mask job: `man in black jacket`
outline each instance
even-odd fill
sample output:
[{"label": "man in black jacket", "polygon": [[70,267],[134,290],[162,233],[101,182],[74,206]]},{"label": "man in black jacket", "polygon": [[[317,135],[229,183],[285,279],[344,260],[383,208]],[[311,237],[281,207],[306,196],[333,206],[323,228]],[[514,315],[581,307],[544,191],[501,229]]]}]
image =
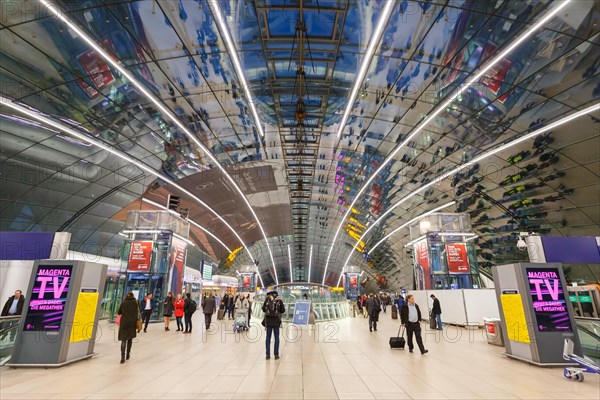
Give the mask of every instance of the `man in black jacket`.
[{"label": "man in black jacket", "polygon": [[413,332],[415,336],[417,343],[422,354],[426,354],[429,351],[425,349],[422,341],[420,324],[421,318],[421,313],[419,307],[415,302],[412,293],[407,296],[406,302],[401,311],[401,323],[406,326],[407,334],[407,341],[409,348],[409,352],[413,354]]},{"label": "man in black jacket", "polygon": [[24,303],[25,298],[22,294],[21,290],[16,290],[14,295],[9,297],[2,310],[1,315],[2,316],[17,315],[21,315]]},{"label": "man in black jacket", "polygon": [[432,295],[430,296],[433,300],[433,302],[432,311],[431,311],[435,318],[437,323],[437,330],[441,330],[443,329],[441,317],[441,308],[440,303],[439,301],[434,294],[430,294]]},{"label": "man in black jacket", "polygon": [[276,360],[279,359],[279,333],[281,325],[281,316],[285,311],[285,307],[282,301],[278,297],[278,293],[275,291],[268,292],[264,303],[262,309],[265,315],[263,323],[266,329],[266,359],[270,360],[270,347],[271,337],[274,336],[274,355]]},{"label": "man in black jacket", "polygon": [[367,309],[367,312],[369,316],[369,329],[371,333],[373,329],[377,332],[377,323],[380,311],[381,311],[381,304],[379,298],[375,294],[371,294],[366,301],[365,305]]}]

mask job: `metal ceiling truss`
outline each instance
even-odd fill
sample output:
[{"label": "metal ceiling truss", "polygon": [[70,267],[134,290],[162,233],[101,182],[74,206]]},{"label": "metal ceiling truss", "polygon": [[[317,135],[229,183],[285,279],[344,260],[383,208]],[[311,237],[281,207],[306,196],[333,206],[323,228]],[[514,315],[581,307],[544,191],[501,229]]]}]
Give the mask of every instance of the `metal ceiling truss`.
[{"label": "metal ceiling truss", "polygon": [[[307,281],[308,252],[311,247],[307,242],[312,190],[324,118],[328,101],[332,93],[333,74],[340,47],[343,28],[349,3],[347,0],[342,8],[321,8],[317,2],[301,0],[295,5],[286,4],[280,9],[294,11],[289,14],[297,17],[295,23],[293,36],[272,35],[269,26],[268,13],[275,9],[258,0],[254,3],[260,30],[261,40],[267,66],[267,78],[274,105],[288,180],[293,223],[293,249],[292,274],[290,280]],[[304,12],[335,12],[331,36],[310,36],[310,28],[304,20]],[[319,47],[314,57],[311,45]],[[314,68],[316,62],[320,69]]]}]

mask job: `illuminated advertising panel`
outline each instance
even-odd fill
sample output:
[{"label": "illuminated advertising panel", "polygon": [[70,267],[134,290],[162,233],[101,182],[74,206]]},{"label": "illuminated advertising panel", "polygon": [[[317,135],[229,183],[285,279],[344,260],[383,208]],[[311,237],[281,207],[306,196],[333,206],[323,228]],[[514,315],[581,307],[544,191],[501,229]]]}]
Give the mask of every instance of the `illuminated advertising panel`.
[{"label": "illuminated advertising panel", "polygon": [[538,329],[541,332],[571,332],[572,328],[569,314],[558,268],[550,267],[548,268],[526,268],[526,274]]},{"label": "illuminated advertising panel", "polygon": [[445,245],[446,249],[447,260],[449,273],[469,273],[470,270],[466,246],[464,243],[448,243]]},{"label": "illuminated advertising panel", "polygon": [[429,260],[428,249],[428,243],[427,239],[422,239],[424,240],[419,241],[414,244],[415,264],[415,278],[417,285],[417,289],[421,290],[430,289],[431,287],[431,280]]},{"label": "illuminated advertising panel", "polygon": [[153,241],[135,241],[131,243],[131,247],[128,265],[128,271],[150,272],[151,258],[153,246]]},{"label": "illuminated advertising panel", "polygon": [[38,267],[30,301],[27,309],[27,313],[24,326],[24,331],[53,331],[57,332],[60,330],[70,285],[70,280],[72,273],[72,265],[61,266],[40,264]]}]

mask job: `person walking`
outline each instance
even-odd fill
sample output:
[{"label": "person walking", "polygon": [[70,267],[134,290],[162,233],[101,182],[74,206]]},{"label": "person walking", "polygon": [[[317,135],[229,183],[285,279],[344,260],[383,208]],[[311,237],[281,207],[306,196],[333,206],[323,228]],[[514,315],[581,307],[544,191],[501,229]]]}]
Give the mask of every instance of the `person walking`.
[{"label": "person walking", "polygon": [[250,294],[247,295],[248,309],[248,314],[247,319],[248,323],[248,327],[250,327],[250,323],[252,312],[252,300],[250,296]]},{"label": "person walking", "polygon": [[366,307],[369,318],[369,329],[371,333],[373,330],[377,331],[377,323],[379,316],[380,311],[381,313],[381,303],[377,295],[371,294],[366,301]]},{"label": "person walking", "polygon": [[16,290],[14,295],[9,297],[4,306],[1,313],[1,316],[8,316],[21,315],[25,299],[23,295],[21,290]]},{"label": "person walking", "polygon": [[176,320],[177,326],[177,330],[175,331],[183,331],[184,329],[182,319],[184,316],[184,307],[185,303],[183,299],[182,298],[181,294],[178,294],[176,299],[174,303],[174,313]]},{"label": "person walking", "polygon": [[431,311],[435,318],[437,323],[437,330],[443,330],[442,320],[441,317],[441,306],[439,301],[434,294],[430,294],[432,295],[430,296],[433,300],[433,302],[432,311]]},{"label": "person walking", "polygon": [[310,328],[314,327],[316,321],[316,317],[314,311],[313,303],[311,299],[309,299],[308,294],[305,293],[302,298],[306,301],[310,301],[310,306],[308,318],[308,324]]},{"label": "person walking", "polygon": [[163,315],[165,326],[165,331],[169,331],[170,320],[171,320],[174,310],[174,303],[173,292],[169,291],[165,300],[163,304]]},{"label": "person walking", "polygon": [[191,295],[189,292],[185,294],[186,297],[184,301],[184,311],[185,329],[183,333],[192,333],[192,315],[196,310],[197,306],[195,302],[191,299]]},{"label": "person walking", "polygon": [[228,316],[228,319],[233,319],[235,304],[235,299],[232,293],[230,295],[226,304],[226,308]]},{"label": "person walking", "polygon": [[152,313],[153,309],[152,308],[152,300],[153,296],[152,293],[147,293],[146,297],[143,298],[141,302],[142,317],[142,321],[144,324],[144,333],[147,333],[147,329]]},{"label": "person walking", "polygon": [[125,360],[129,360],[132,346],[133,340],[137,335],[136,331],[139,309],[139,305],[135,298],[133,293],[129,292],[119,307],[117,312],[120,317],[118,336],[118,340],[121,341],[121,355],[120,364],[125,363]]},{"label": "person walking", "polygon": [[285,307],[282,301],[278,297],[277,291],[269,291],[267,295],[262,307],[262,311],[264,312],[265,316],[263,321],[263,325],[266,329],[266,339],[265,343],[266,347],[266,359],[270,360],[270,345],[272,336],[274,336],[274,347],[273,351],[275,359],[279,359],[279,338],[281,323],[281,316],[285,311]]},{"label": "person walking", "polygon": [[205,320],[205,326],[207,331],[209,330],[213,313],[214,313],[216,308],[215,297],[211,294],[207,294],[203,299],[201,305],[204,314]]},{"label": "person walking", "polygon": [[422,354],[428,353],[423,344],[421,334],[421,328],[420,324],[421,318],[421,312],[418,305],[415,302],[413,294],[407,295],[407,300],[401,311],[401,323],[406,327],[407,335],[407,341],[410,353],[413,353],[413,333],[416,338],[417,344]]},{"label": "person walking", "polygon": [[359,296],[357,296],[356,305],[357,305],[358,313],[356,316],[358,316],[358,314],[363,314],[363,307],[362,302],[362,298],[359,294]]},{"label": "person walking", "polygon": [[383,294],[380,300],[381,303],[383,308],[383,312],[386,313],[387,305],[387,296],[384,294]]}]

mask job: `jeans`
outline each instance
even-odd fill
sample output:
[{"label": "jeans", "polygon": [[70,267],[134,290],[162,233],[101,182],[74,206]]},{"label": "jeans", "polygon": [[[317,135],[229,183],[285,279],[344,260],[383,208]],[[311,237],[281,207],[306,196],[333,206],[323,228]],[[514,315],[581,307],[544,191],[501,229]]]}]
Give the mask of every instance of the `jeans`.
[{"label": "jeans", "polygon": [[185,332],[191,332],[192,330],[192,314],[190,313],[186,313],[184,314],[185,322]]},{"label": "jeans", "polygon": [[279,340],[280,328],[278,327],[271,327],[267,326],[266,329],[266,356],[270,358],[270,346],[272,334],[274,333],[274,356],[277,357],[279,356]]},{"label": "jeans", "polygon": [[442,330],[443,328],[441,316],[441,314],[436,314],[437,330]]},{"label": "jeans", "polygon": [[176,317],[177,327],[177,329],[183,331],[183,326],[182,317]]},{"label": "jeans", "polygon": [[150,319],[152,314],[152,310],[144,310],[142,314],[142,319],[144,323],[144,332],[146,332]]},{"label": "jeans", "polygon": [[407,340],[408,346],[410,351],[412,351],[414,347],[413,340],[413,332],[416,338],[417,344],[422,354],[425,350],[422,340],[421,333],[421,327],[419,322],[408,322],[406,326],[407,336]]}]

